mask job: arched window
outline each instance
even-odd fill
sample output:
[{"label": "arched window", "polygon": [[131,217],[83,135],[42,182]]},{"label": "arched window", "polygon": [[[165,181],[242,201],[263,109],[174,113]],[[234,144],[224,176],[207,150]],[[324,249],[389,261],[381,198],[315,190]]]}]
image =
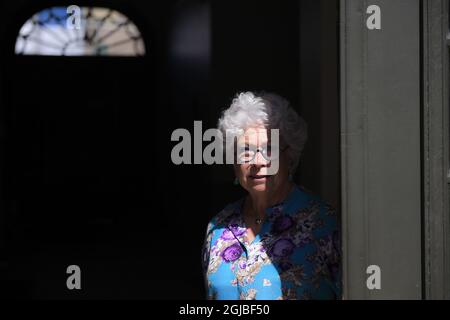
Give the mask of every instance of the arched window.
[{"label": "arched window", "polygon": [[71,6],[67,7],[53,7],[45,9],[33,15],[21,28],[15,44],[15,53],[19,55],[41,55],[64,56],[140,56],[145,55],[145,48],[143,40],[137,27],[130,19],[121,13],[112,9],[97,7],[86,7]]}]

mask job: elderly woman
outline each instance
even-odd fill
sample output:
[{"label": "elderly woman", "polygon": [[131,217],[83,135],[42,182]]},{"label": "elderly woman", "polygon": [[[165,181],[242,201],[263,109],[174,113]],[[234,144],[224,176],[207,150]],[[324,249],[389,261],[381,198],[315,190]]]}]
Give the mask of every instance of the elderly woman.
[{"label": "elderly woman", "polygon": [[[227,206],[211,220],[208,226],[203,252],[203,262],[208,299],[339,299],[341,294],[339,233],[335,211],[317,196],[294,184],[292,178],[307,138],[307,129],[305,123],[282,97],[274,94],[263,93],[256,95],[250,92],[244,92],[237,95],[228,109],[224,111],[219,121],[219,128],[224,135],[231,132],[237,136],[237,147],[232,148],[237,160],[234,164],[235,184],[239,184],[248,192],[245,197]],[[279,144],[272,146],[271,129],[279,129]],[[276,160],[279,169],[274,173],[270,168]],[[274,153],[271,149],[279,146],[279,151]],[[226,152],[231,152],[227,146]]]}]

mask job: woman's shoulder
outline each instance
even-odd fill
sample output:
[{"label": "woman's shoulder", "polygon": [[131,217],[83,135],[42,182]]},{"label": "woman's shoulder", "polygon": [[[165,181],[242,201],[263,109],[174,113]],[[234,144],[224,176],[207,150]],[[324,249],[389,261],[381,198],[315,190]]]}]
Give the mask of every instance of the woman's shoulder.
[{"label": "woman's shoulder", "polygon": [[297,211],[299,213],[303,216],[307,216],[315,221],[318,227],[320,226],[322,230],[325,229],[329,231],[335,230],[338,226],[338,222],[337,211],[335,207],[327,201],[317,194],[309,190],[304,187],[299,185],[298,187],[300,199],[296,205]]},{"label": "woman's shoulder", "polygon": [[329,215],[334,215],[336,211],[335,207],[325,200],[318,194],[308,189],[301,185],[296,185],[296,191],[297,191],[295,199],[295,207],[303,209],[310,207],[320,208],[320,211]]}]

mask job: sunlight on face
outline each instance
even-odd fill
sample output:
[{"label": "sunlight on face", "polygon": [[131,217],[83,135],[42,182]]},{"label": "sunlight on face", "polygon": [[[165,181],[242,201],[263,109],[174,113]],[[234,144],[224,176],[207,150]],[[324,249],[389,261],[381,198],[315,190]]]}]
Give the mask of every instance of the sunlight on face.
[{"label": "sunlight on face", "polygon": [[[238,155],[244,155],[243,159],[247,160],[252,159],[252,161],[239,163],[234,165],[235,173],[243,188],[250,192],[273,192],[288,182],[288,160],[284,152],[279,149],[279,168],[277,173],[270,175],[268,171],[271,165],[271,161],[266,159],[263,155],[270,155],[270,153],[263,154],[266,150],[270,150],[270,131],[263,127],[251,127],[246,130],[242,136],[240,136],[237,142],[238,146]],[[263,149],[264,151],[254,152],[258,149],[259,150]],[[249,154],[245,153],[249,149]]]}]

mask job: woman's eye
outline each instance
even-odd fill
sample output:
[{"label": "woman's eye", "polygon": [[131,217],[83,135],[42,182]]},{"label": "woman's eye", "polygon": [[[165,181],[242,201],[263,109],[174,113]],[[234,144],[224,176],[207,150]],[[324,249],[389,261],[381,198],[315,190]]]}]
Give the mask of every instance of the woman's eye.
[{"label": "woman's eye", "polygon": [[251,151],[250,147],[242,147],[240,150],[241,155],[243,153],[247,153],[251,152]]}]

